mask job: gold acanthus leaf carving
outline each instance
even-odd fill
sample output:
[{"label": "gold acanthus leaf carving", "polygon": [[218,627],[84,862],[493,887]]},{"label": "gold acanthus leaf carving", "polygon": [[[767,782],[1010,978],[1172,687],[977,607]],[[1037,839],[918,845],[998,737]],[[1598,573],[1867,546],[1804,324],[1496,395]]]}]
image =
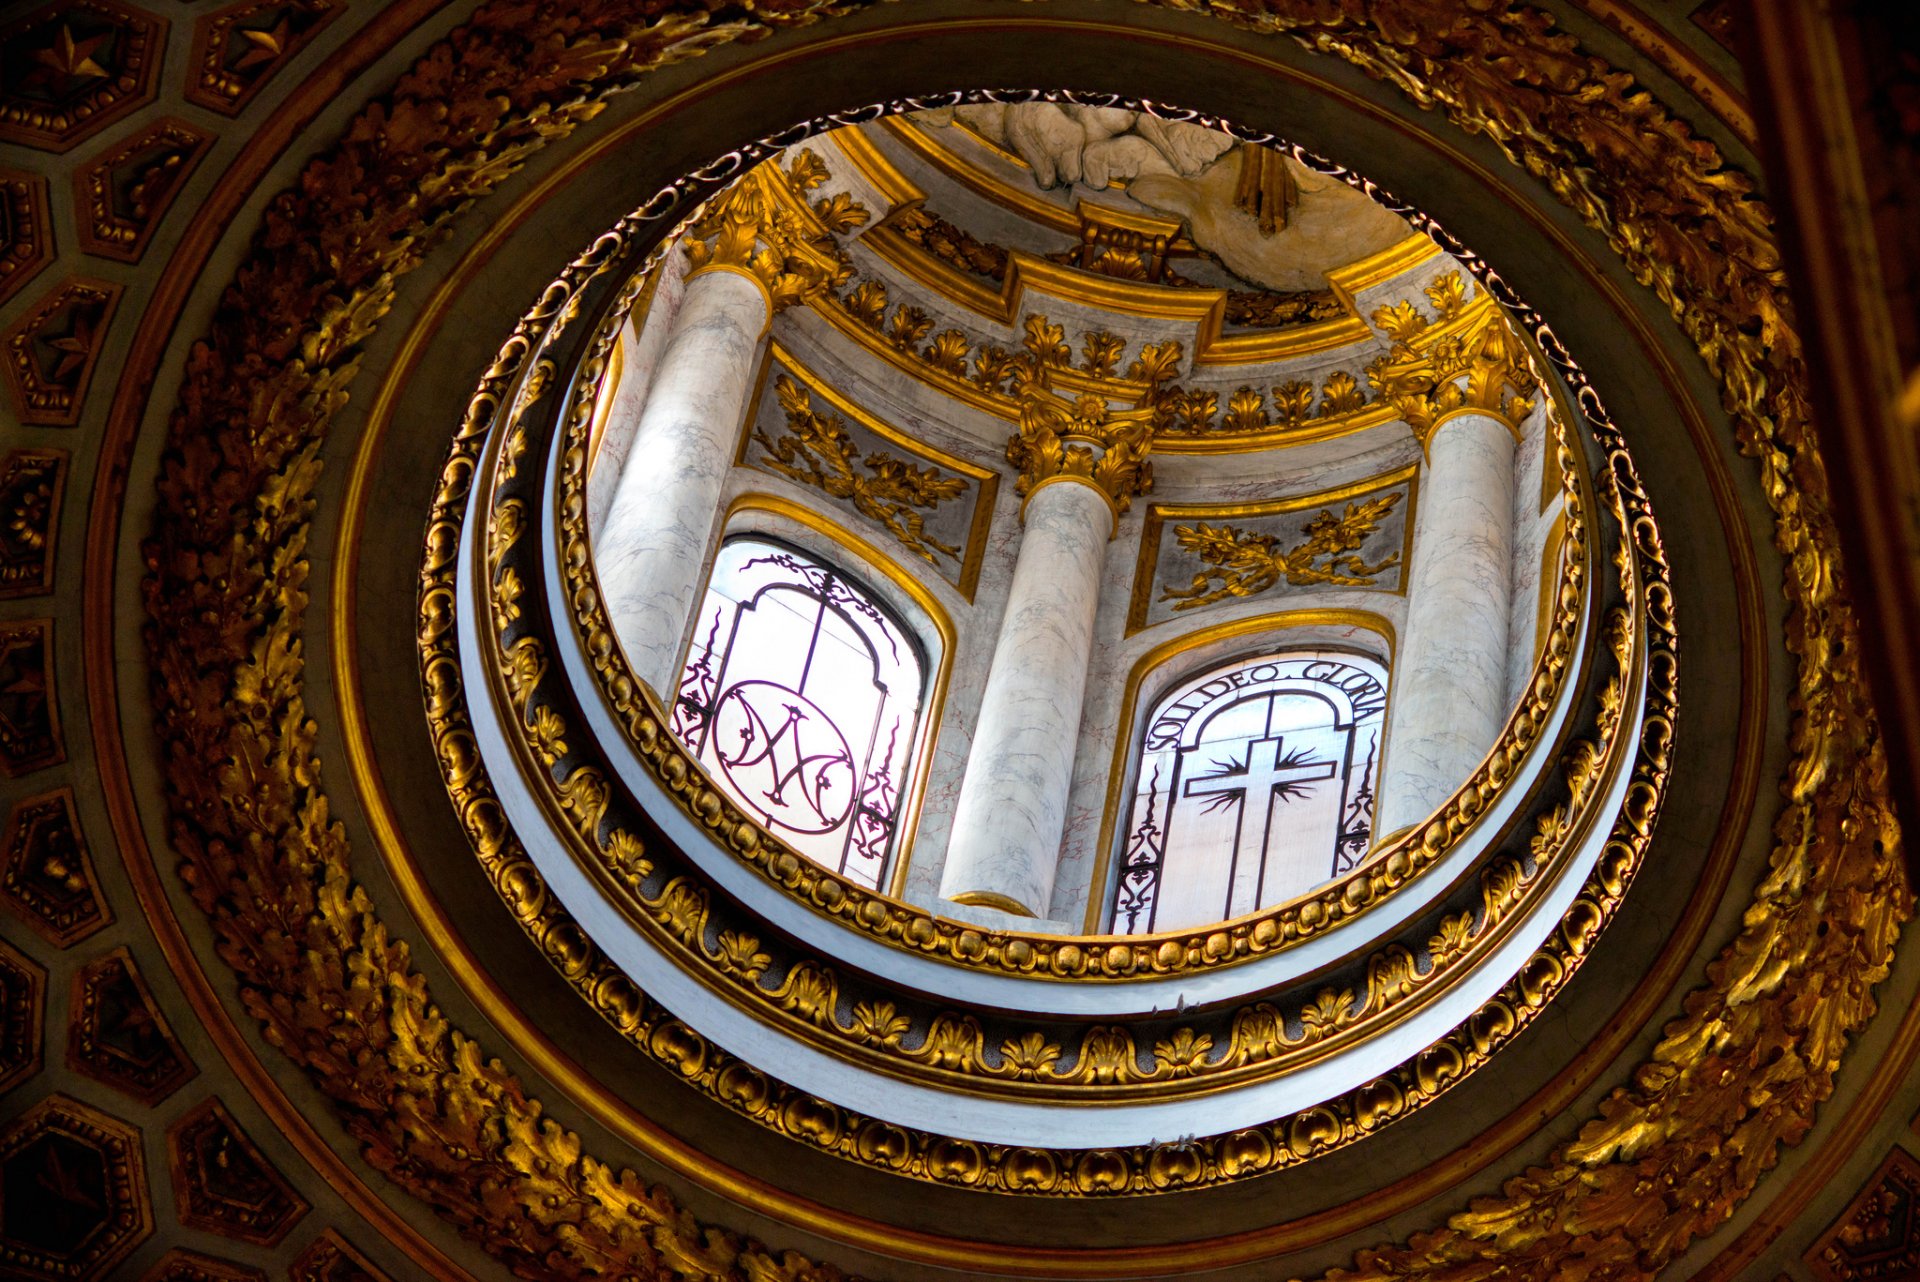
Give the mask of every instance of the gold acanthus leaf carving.
[{"label": "gold acanthus leaf carving", "polygon": [[843,192],[808,205],[805,197],[831,177],[823,163],[811,149],[801,150],[784,173],[773,163],[756,168],[714,201],[688,231],[684,250],[693,271],[723,267],[748,272],[764,285],[776,312],[843,285],[852,275],[852,265],[834,237],[866,223],[868,212]]},{"label": "gold acanthus leaf carving", "polygon": [[[1244,434],[1301,426],[1311,419],[1337,420],[1361,413],[1372,404],[1358,378],[1343,369],[1329,372],[1318,391],[1309,383],[1294,381],[1274,389],[1274,414],[1268,418],[1263,393],[1243,384],[1223,397],[1221,391],[1186,387],[1173,381],[1186,352],[1177,338],[1144,345],[1120,374],[1127,341],[1108,331],[1089,331],[1081,336],[1083,359],[1077,371],[1106,385],[1111,399],[1133,399],[1154,410],[1157,436],[1197,436],[1221,431]],[[1074,368],[1066,328],[1040,314],[1030,314],[1023,323],[1021,344],[1014,350],[978,340],[959,328],[947,328],[922,347],[935,322],[923,309],[904,302],[889,307],[888,287],[883,280],[866,278],[837,296],[829,292],[809,297],[814,306],[835,311],[936,375],[1002,400],[1004,411],[1013,418],[1023,389],[1053,369]]]},{"label": "gold acanthus leaf carving", "polygon": [[1283,579],[1291,586],[1325,585],[1373,587],[1382,572],[1400,564],[1398,551],[1371,565],[1357,551],[1402,498],[1399,490],[1373,498],[1351,500],[1340,516],[1325,508],[1304,527],[1304,540],[1284,548],[1278,535],[1201,524],[1175,527],[1177,545],[1198,555],[1207,567],[1194,575],[1189,588],[1165,587],[1160,599],[1176,601],[1175,611],[1202,607],[1230,597],[1247,597],[1269,590]]},{"label": "gold acanthus leaf carving", "polygon": [[[1042,483],[1068,477],[1088,482],[1106,495],[1118,512],[1126,511],[1133,496],[1148,492],[1152,483],[1150,453],[1153,435],[1153,413],[1149,410],[1113,411],[1098,393],[1088,392],[1069,403],[1037,383],[1023,391],[1018,429],[1007,445],[1007,459],[1018,471],[1015,491],[1025,499]],[[1057,330],[1042,335],[1043,340],[1056,340]]]},{"label": "gold acanthus leaf carving", "polygon": [[[1374,312],[1374,324],[1393,341],[1389,351],[1366,367],[1367,380],[1425,443],[1443,417],[1459,411],[1477,411],[1499,419],[1517,433],[1533,406],[1540,388],[1522,344],[1503,314],[1488,299],[1462,329],[1435,338],[1425,317],[1407,300]],[[1425,292],[1446,321],[1467,316],[1457,271],[1430,284]]]},{"label": "gold acanthus leaf carving", "polygon": [[960,549],[927,536],[923,513],[967,492],[967,480],[877,449],[861,456],[842,418],[814,410],[809,394],[792,376],[781,374],[776,381],[776,395],[787,418],[788,432],[776,438],[756,427],[752,439],[763,448],[762,465],[836,499],[849,500],[862,515],[882,524],[901,544],[929,563],[936,563],[936,552],[958,561]]}]

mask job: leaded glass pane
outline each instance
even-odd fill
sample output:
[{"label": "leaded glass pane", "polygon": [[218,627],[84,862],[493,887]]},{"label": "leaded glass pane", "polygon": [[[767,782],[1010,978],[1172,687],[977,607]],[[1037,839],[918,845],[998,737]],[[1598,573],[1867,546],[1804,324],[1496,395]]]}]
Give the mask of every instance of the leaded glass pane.
[{"label": "leaded glass pane", "polygon": [[1339,651],[1299,650],[1229,663],[1180,683],[1159,700],[1145,720],[1130,818],[1113,901],[1113,931],[1132,934],[1187,928],[1246,914],[1309,890],[1357,866],[1371,842],[1374,792],[1386,694],[1386,670],[1371,658]]},{"label": "leaded glass pane", "polygon": [[736,538],[724,543],[712,573],[675,702],[672,729],[725,791],[803,855],[868,887],[880,887],[895,842],[899,800],[908,772],[922,697],[925,665],[914,639],[884,605],[836,569],[782,543],[760,538]]}]

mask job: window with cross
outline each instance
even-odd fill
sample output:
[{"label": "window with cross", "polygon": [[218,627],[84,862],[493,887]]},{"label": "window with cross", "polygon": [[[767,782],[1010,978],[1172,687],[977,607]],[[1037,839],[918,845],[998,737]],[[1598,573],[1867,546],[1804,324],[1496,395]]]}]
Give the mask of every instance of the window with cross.
[{"label": "window with cross", "polygon": [[895,614],[850,575],[786,544],[757,535],[732,538],[723,544],[708,585],[674,703],[671,728],[725,791],[801,854],[868,887],[880,888],[896,841],[899,801],[906,786],[923,694],[925,661],[917,641]]},{"label": "window with cross", "polygon": [[1111,931],[1127,935],[1180,929],[1237,917],[1301,894],[1356,867],[1370,848],[1386,696],[1386,668],[1372,657],[1340,650],[1302,649],[1238,660],[1178,682],[1147,715],[1137,754],[1136,783],[1112,898]]}]

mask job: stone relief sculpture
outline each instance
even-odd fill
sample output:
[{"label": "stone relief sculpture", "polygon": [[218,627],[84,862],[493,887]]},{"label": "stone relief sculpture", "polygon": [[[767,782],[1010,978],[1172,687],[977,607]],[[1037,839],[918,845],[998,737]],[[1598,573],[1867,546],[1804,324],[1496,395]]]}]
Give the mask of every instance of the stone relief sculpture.
[{"label": "stone relief sculpture", "polygon": [[1193,242],[1240,278],[1277,292],[1325,289],[1326,271],[1386,248],[1406,236],[1405,225],[1394,214],[1332,178],[1314,173],[1277,154],[1241,143],[1224,133],[1127,109],[1037,103],[968,105],[919,117],[928,124],[957,123],[1021,158],[1039,189],[1124,187],[1127,197],[1150,209],[1183,218]]}]

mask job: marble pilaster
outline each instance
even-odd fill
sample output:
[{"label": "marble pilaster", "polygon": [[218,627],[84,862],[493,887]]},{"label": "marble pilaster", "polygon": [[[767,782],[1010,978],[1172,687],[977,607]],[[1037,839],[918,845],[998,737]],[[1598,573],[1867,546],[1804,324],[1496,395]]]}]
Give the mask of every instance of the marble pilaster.
[{"label": "marble pilaster", "polygon": [[636,675],[661,693],[674,689],[681,641],[701,586],[707,548],[717,520],[717,503],[737,445],[758,353],[770,316],[767,290],[746,271],[715,267],[691,274],[658,365],[596,548],[597,569],[614,629]]},{"label": "marble pilaster", "polygon": [[941,888],[942,898],[980,906],[1022,910],[1031,917],[1046,916],[1065,825],[1106,545],[1113,531],[1113,504],[1089,481],[1063,480],[1033,490],[1025,511],[1025,529],[956,807]]},{"label": "marble pilaster", "polygon": [[1395,657],[1384,761],[1375,831],[1384,836],[1427,818],[1464,782],[1494,744],[1510,710],[1507,692],[1513,539],[1515,436],[1509,424],[1492,414],[1460,410],[1441,419],[1428,437],[1409,577],[1406,626]]}]

